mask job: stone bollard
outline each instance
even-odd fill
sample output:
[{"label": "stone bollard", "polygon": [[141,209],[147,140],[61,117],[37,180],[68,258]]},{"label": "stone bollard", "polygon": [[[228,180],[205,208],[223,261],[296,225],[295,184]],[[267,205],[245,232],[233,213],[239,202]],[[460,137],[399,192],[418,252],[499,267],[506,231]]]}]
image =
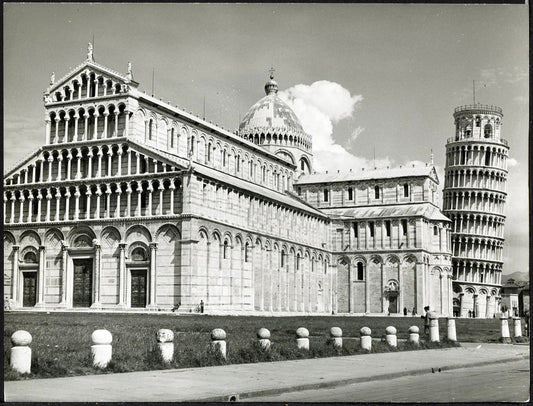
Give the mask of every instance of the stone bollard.
[{"label": "stone bollard", "polygon": [[302,327],[301,327],[296,330],[296,335],[297,339],[296,340],[298,349],[302,349],[309,350],[309,332],[306,328]]},{"label": "stone bollard", "polygon": [[107,330],[104,329],[94,330],[91,337],[93,345],[91,347],[91,351],[93,358],[93,366],[100,368],[106,368],[111,360],[112,356],[112,334]]},{"label": "stone bollard", "polygon": [[172,362],[174,353],[174,344],[173,342],[174,338],[174,334],[172,330],[168,329],[160,329],[156,334],[156,338],[160,352],[162,358],[164,362],[168,363]]},{"label": "stone bollard", "polygon": [[211,346],[213,350],[217,351],[217,347],[223,358],[226,358],[226,333],[223,329],[217,328],[212,330],[211,335]]},{"label": "stone bollard", "polygon": [[521,320],[519,317],[513,317],[514,325],[514,337],[522,337]]},{"label": "stone bollard", "polygon": [[17,372],[23,374],[31,372],[31,349],[29,345],[32,341],[32,337],[30,333],[24,330],[18,330],[11,335],[12,348],[10,354],[10,366]]},{"label": "stone bollard", "polygon": [[267,350],[269,349],[271,344],[270,339],[270,332],[268,329],[264,328],[260,328],[257,333],[257,336],[259,340],[259,343],[262,349]]},{"label": "stone bollard", "polygon": [[500,342],[505,343],[509,343],[511,342],[509,329],[508,320],[508,319],[505,313],[500,314],[501,326],[501,335]]},{"label": "stone bollard", "polygon": [[396,335],[397,331],[395,327],[391,326],[390,326],[386,328],[386,341],[389,346],[393,347],[397,347],[397,337]]},{"label": "stone bollard", "polygon": [[432,311],[430,311],[428,315],[429,319],[429,327],[430,341],[433,342],[439,342],[439,330],[438,317],[436,312]]},{"label": "stone bollard", "polygon": [[448,340],[453,341],[457,341],[456,330],[455,319],[452,317],[448,317],[447,320],[447,336]]},{"label": "stone bollard", "polygon": [[409,340],[412,344],[417,345],[419,345],[419,327],[415,326],[411,326],[408,331],[409,331]]},{"label": "stone bollard", "polygon": [[367,351],[371,351],[372,344],[371,329],[367,327],[363,327],[360,331],[361,339],[361,347],[362,349]]},{"label": "stone bollard", "polygon": [[339,327],[332,327],[330,330],[330,341],[333,345],[333,346],[338,348],[342,348],[342,329]]}]

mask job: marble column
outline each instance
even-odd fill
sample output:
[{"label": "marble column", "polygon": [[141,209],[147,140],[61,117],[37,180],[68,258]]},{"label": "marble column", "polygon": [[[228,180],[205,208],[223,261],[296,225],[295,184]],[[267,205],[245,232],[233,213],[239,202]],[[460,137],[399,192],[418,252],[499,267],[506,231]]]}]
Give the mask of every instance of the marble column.
[{"label": "marble column", "polygon": [[67,186],[65,194],[65,205],[64,220],[69,220],[70,198],[71,196],[69,188]]},{"label": "marble column", "polygon": [[69,152],[67,156],[67,170],[66,179],[69,180],[71,179],[71,169],[73,156],[72,155],[69,150]]},{"label": "marble column", "polygon": [[[30,223],[32,222],[33,202],[34,197],[31,191],[29,191],[28,202],[29,202],[28,206],[28,211],[27,222]],[[6,202],[6,198],[4,194],[4,202]],[[4,213],[4,219],[5,217],[5,211]]]},{"label": "marble column", "polygon": [[21,248],[17,245],[13,245],[13,265],[12,288],[12,299],[17,306],[19,306],[18,299],[18,290],[19,268],[19,248]]},{"label": "marble column", "polygon": [[157,309],[156,298],[156,286],[157,282],[156,278],[157,256],[157,242],[150,242],[150,282],[149,303],[148,308]]},{"label": "marble column", "polygon": [[46,199],[47,201],[45,219],[46,222],[50,221],[50,211],[51,213],[50,207],[52,196],[50,190],[52,189],[47,189]]},{"label": "marble column", "polygon": [[56,200],[56,211],[54,219],[54,221],[59,221],[60,219],[60,211],[61,195],[59,187],[58,189],[57,187],[55,196]]},{"label": "marble column", "polygon": [[46,262],[46,246],[39,246],[39,260],[38,283],[38,290],[37,301],[35,307],[44,307],[45,303],[44,297],[45,293],[45,284]]},{"label": "marble column", "polygon": [[21,223],[24,221],[23,214],[24,216],[24,201],[26,200],[24,196],[24,191],[22,191],[21,190],[19,199],[20,203],[20,210],[18,222]]},{"label": "marble column", "polygon": [[118,306],[124,308],[126,307],[125,299],[126,295],[126,277],[125,279],[126,274],[125,255],[127,243],[121,242],[119,245],[120,254],[119,252],[119,301]]},{"label": "marble column", "polygon": [[100,300],[101,292],[101,246],[99,240],[93,240],[93,245],[95,252],[94,256],[95,260],[94,269],[95,270],[94,277],[94,300],[90,308],[101,308],[101,298]]}]

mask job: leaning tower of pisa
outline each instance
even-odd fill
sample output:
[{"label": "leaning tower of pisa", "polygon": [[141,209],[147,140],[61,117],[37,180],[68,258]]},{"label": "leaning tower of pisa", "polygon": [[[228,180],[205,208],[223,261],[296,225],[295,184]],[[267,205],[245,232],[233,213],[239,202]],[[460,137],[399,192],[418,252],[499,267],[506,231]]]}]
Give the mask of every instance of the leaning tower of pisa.
[{"label": "leaning tower of pisa", "polygon": [[503,115],[501,107],[478,104],[457,107],[454,112],[455,136],[447,140],[443,209],[444,214],[452,220],[453,284],[454,294],[453,303],[455,316],[463,317],[492,318],[500,309],[501,274],[503,265],[504,224],[505,220],[504,209],[506,198],[507,162],[509,147],[507,141],[501,138],[502,119]]}]

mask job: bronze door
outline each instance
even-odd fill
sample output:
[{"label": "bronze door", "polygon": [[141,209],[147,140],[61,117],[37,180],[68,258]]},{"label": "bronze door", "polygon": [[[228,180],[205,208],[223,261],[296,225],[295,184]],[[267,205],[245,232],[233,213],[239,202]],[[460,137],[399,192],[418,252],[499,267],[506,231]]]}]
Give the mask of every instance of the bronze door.
[{"label": "bronze door", "polygon": [[398,306],[397,299],[397,295],[391,295],[389,298],[389,313],[398,313]]},{"label": "bronze door", "polygon": [[37,276],[37,272],[23,272],[23,307],[31,307],[35,306],[36,302],[36,296]]},{"label": "bronze door", "polygon": [[84,259],[82,260],[74,260],[73,296],[73,307],[90,307],[92,303],[92,259]]},{"label": "bronze door", "polygon": [[146,270],[131,270],[131,308],[142,308],[146,307],[146,298],[147,278],[147,274]]}]

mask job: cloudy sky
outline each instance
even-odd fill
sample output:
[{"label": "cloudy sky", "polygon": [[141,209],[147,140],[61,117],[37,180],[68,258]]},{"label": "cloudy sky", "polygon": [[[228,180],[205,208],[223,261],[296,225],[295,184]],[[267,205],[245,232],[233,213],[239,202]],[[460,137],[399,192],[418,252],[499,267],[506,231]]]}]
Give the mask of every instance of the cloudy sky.
[{"label": "cloudy sky", "polygon": [[204,96],[206,101],[206,118],[229,129],[236,130],[240,118],[264,93],[263,88],[270,67],[274,66],[282,97],[290,102],[308,132],[313,135],[316,170],[357,169],[374,165],[374,152],[376,166],[395,166],[413,162],[429,162],[432,149],[435,164],[442,177],[446,139],[454,135],[453,108],[472,102],[472,80],[476,80],[476,101],[501,106],[504,112],[502,135],[511,144],[506,229],[505,272],[528,271],[529,260],[527,139],[528,135],[528,7],[519,5],[420,5],[312,4],[290,5],[263,4],[243,5],[147,4],[4,4],[4,168],[9,169],[44,142],[44,114],[41,97],[53,71],[58,79],[86,58],[87,43],[95,38],[95,61],[125,74],[128,61],[132,61],[134,77],[149,94],[152,90],[152,71],[155,70],[154,95],[202,116]]}]

